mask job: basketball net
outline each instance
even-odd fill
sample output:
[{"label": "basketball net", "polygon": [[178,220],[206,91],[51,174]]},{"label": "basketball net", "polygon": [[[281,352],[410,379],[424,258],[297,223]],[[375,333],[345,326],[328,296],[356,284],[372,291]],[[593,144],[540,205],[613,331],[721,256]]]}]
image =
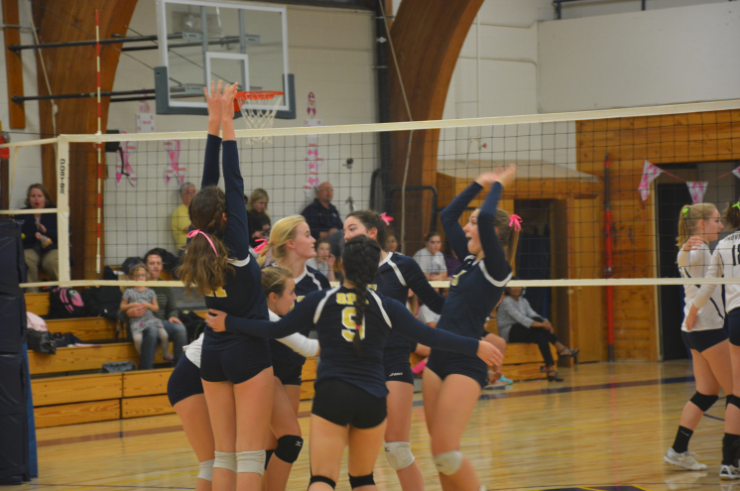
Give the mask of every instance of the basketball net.
[{"label": "basketball net", "polygon": [[[282,100],[283,92],[277,91],[244,91],[236,93],[235,102],[235,109],[240,111],[248,129],[263,129],[272,128],[277,110]],[[260,136],[250,137],[246,139],[246,144],[259,143],[272,143],[272,137],[268,135],[266,136]]]}]

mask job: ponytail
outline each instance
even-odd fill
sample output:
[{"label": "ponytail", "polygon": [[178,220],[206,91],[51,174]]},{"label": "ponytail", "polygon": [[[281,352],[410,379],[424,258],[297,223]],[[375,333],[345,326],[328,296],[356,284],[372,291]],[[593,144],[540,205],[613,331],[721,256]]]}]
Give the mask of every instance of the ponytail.
[{"label": "ponytail", "polygon": [[[679,214],[678,230],[677,245],[680,249],[686,243],[694,232],[699,221],[704,220],[708,220],[717,209],[712,203],[699,203],[692,205],[684,205]],[[738,217],[740,218],[740,211],[735,207]]]},{"label": "ponytail", "polygon": [[727,208],[723,212],[724,218],[723,220],[725,223],[732,231],[740,229],[740,201],[735,203],[729,202]]},{"label": "ponytail", "polygon": [[365,311],[367,303],[367,290],[369,285],[373,283],[377,272],[380,259],[380,247],[376,241],[363,235],[359,235],[347,241],[342,258],[346,279],[355,285],[357,301],[355,305],[356,312],[355,319],[355,335],[353,339],[353,347],[357,356],[362,356],[361,338],[360,334],[365,318]]}]

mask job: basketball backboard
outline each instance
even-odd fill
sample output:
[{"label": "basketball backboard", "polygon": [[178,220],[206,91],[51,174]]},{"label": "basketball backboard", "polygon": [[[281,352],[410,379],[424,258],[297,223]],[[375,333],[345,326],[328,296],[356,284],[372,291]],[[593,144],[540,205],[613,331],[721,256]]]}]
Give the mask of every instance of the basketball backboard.
[{"label": "basketball backboard", "polygon": [[157,0],[160,65],[155,71],[155,83],[157,95],[157,114],[207,114],[207,108],[202,89],[212,81],[239,82],[239,90],[266,90],[283,92],[276,117],[286,119],[295,119],[295,96],[292,75],[288,75],[288,52],[286,8],[258,4],[196,0]]}]

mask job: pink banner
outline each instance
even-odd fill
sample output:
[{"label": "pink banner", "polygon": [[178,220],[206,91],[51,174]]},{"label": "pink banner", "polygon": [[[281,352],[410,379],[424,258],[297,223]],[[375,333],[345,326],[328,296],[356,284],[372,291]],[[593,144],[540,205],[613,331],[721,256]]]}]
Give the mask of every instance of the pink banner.
[{"label": "pink banner", "polygon": [[709,182],[707,181],[687,181],[686,183],[692,198],[694,204],[702,202],[705,193]]},{"label": "pink banner", "polygon": [[640,192],[641,198],[643,201],[647,200],[650,194],[650,185],[663,171],[657,167],[652,164],[646,159],[644,162],[642,178],[640,183],[638,187],[638,191]]},{"label": "pink banner", "polygon": [[175,179],[179,180],[180,184],[184,184],[186,170],[185,166],[179,163],[181,144],[179,140],[166,140],[163,144],[168,153],[169,164],[166,169],[165,176],[166,183],[169,183],[171,179],[175,178]]},{"label": "pink banner", "polygon": [[[118,186],[125,175],[131,184],[136,187],[138,179],[130,163],[130,155],[136,152],[137,147],[135,142],[122,141],[121,144],[121,151],[116,153],[116,185]],[[127,134],[122,129],[121,134]]]}]

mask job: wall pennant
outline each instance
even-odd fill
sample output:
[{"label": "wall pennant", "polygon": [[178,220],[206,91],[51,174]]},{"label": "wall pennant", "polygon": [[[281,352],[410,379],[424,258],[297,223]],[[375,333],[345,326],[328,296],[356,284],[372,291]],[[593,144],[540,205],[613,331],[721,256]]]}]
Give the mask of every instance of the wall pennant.
[{"label": "wall pennant", "polygon": [[709,183],[708,181],[687,181],[686,183],[692,198],[693,204],[700,203],[703,201],[703,198]]},{"label": "wall pennant", "polygon": [[184,184],[186,170],[185,166],[179,163],[181,144],[180,140],[168,140],[163,142],[163,144],[168,154],[169,163],[165,171],[165,177],[166,183],[169,183],[171,179],[175,178],[175,179],[179,180],[180,184]]},{"label": "wall pennant", "polygon": [[644,162],[642,178],[640,183],[638,187],[638,191],[640,192],[641,198],[643,201],[647,200],[650,194],[650,185],[663,171],[659,168],[650,163],[647,159]]}]

